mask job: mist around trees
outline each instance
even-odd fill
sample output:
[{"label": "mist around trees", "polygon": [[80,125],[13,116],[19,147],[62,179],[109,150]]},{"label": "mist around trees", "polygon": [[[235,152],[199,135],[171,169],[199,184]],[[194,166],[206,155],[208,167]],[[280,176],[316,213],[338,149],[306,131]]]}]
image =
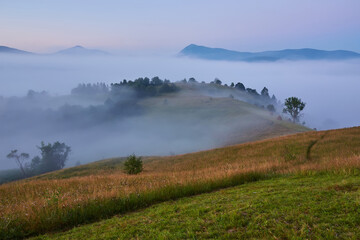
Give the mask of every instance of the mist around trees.
[{"label": "mist around trees", "polygon": [[34,156],[29,162],[30,155],[24,152],[20,153],[17,149],[12,150],[6,157],[10,160],[14,160],[18,166],[21,172],[21,176],[18,176],[18,178],[25,178],[40,174],[57,170],[64,168],[67,160],[71,151],[71,147],[63,143],[57,142],[51,143],[46,144],[43,142],[37,147],[40,152],[40,156]]},{"label": "mist around trees", "polygon": [[[265,86],[259,91],[240,82],[225,84],[218,77],[208,83],[198,81],[193,77],[172,82],[166,79],[142,77],[131,80],[124,79],[111,84],[99,83],[82,83],[72,89],[69,95],[53,96],[44,91],[40,92],[29,90],[26,96],[18,97],[0,98],[1,113],[0,119],[4,124],[0,128],[1,136],[10,136],[11,146],[0,146],[3,157],[8,157],[8,166],[19,166],[21,177],[27,177],[75,165],[81,160],[82,163],[109,157],[129,155],[131,151],[141,155],[167,155],[171,153],[184,153],[219,146],[219,136],[231,131],[232,125],[222,126],[195,113],[185,115],[173,116],[169,115],[163,116],[159,113],[149,115],[149,106],[145,103],[159,98],[164,98],[162,106],[176,102],[176,96],[185,96],[189,91],[209,99],[220,98],[239,100],[250,104],[257,108],[267,111],[271,114],[281,114],[282,104]],[[248,119],[243,124],[245,129],[257,123]],[[138,147],[130,148],[126,146],[134,146],[135,141]],[[33,147],[40,142],[37,149]],[[43,142],[54,142],[47,144]]]}]

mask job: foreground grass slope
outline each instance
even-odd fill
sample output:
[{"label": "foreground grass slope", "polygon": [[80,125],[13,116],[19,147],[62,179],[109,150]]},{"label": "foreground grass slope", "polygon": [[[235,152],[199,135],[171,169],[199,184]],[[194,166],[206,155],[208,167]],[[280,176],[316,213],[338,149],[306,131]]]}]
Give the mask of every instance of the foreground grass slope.
[{"label": "foreground grass slope", "polygon": [[[310,132],[254,142],[189,154],[165,157],[145,157],[144,172],[135,176],[129,176],[122,173],[121,168],[121,159],[111,159],[85,166],[44,175],[38,178],[6,184],[0,186],[0,237],[5,238],[23,237],[51,231],[67,229],[79,224],[91,222],[117,214],[135,210],[159,202],[202,193],[281,175],[296,174],[307,174],[320,171],[355,173],[360,167],[360,127],[354,128],[317,132]],[[77,169],[82,172],[81,176],[77,176]]]},{"label": "foreground grass slope", "polygon": [[42,236],[33,239],[200,239],[204,238],[213,239],[276,239],[315,239],[360,239],[360,183],[359,172],[351,174],[347,173],[336,174],[330,173],[324,173],[312,175],[306,175],[284,176],[243,185],[193,197],[162,203],[137,212],[118,216],[96,223],[75,228],[70,231]]}]

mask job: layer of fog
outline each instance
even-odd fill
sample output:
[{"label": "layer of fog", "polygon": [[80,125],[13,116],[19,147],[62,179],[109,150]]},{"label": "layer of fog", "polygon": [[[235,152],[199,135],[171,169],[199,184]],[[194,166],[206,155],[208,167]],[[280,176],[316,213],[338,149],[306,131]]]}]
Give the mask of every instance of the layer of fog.
[{"label": "layer of fog", "polygon": [[[149,104],[146,98],[138,98],[131,89],[121,86],[122,91],[118,96],[110,94],[93,96],[73,95],[54,97],[44,93],[31,92],[26,97],[5,97],[0,100],[0,133],[1,137],[0,154],[3,168],[14,167],[14,163],[5,159],[6,154],[14,148],[27,153],[34,157],[39,154],[36,145],[40,145],[40,141],[50,142],[61,141],[72,147],[71,160],[67,166],[71,166],[77,161],[85,163],[105,158],[129,155],[133,153],[140,155],[163,155],[178,154],[219,147],[229,143],[229,137],[233,132],[242,133],[250,141],[247,131],[256,130],[269,124],[269,120],[259,119],[255,115],[244,110],[244,114],[239,120],[238,115],[226,117],[221,116],[222,109],[217,108],[213,111],[187,108],[188,97],[193,97],[200,105],[214,102],[212,98],[199,96],[193,93],[181,92],[175,94],[170,98],[153,98]],[[85,105],[85,99],[89,100],[90,105]],[[229,93],[224,93],[228,100]],[[241,142],[241,136],[237,139]]]},{"label": "layer of fog", "polygon": [[[157,76],[175,81],[185,78],[194,77],[198,81],[210,82],[217,76],[223,83],[242,82],[247,87],[256,88],[259,92],[265,86],[281,100],[291,96],[297,96],[307,103],[303,119],[310,128],[327,129],[356,126],[360,125],[360,113],[357,106],[360,101],[360,95],[358,91],[360,87],[360,61],[323,61],[255,63],[205,61],[183,58],[132,58],[110,57],[83,59],[85,58],[21,57],[0,56],[0,95],[7,99],[11,99],[15,96],[24,97],[30,89],[40,92],[44,90],[53,96],[68,94],[79,83],[93,83],[100,82],[111,83],[118,82],[124,79],[133,79],[143,76]],[[30,124],[32,120],[25,114],[19,114],[18,118],[22,118],[26,128],[11,127],[8,122],[1,122],[2,133],[0,137],[0,169],[14,167],[14,163],[10,162],[4,157],[10,150],[15,148],[33,155],[39,154],[35,146],[43,142],[63,141],[73,147],[72,161],[79,160],[86,162],[98,159],[134,153],[141,155],[161,155],[175,153],[189,152],[218,146],[214,137],[225,129],[208,133],[209,127],[216,129],[215,125],[202,128],[200,123],[188,125],[177,125],[177,123],[168,124],[160,118],[152,118],[144,119],[137,116],[129,116],[122,121],[113,123],[109,125],[97,125],[84,131],[71,129],[71,133],[61,130],[55,131],[57,126],[43,126],[40,130]],[[35,108],[57,108],[66,103],[84,106],[103,104],[103,100],[82,102],[78,99],[64,98],[59,97],[43,106],[35,104]],[[34,108],[30,105],[21,107],[30,110]],[[148,126],[157,126],[152,129]],[[2,110],[0,105],[0,115]]]}]

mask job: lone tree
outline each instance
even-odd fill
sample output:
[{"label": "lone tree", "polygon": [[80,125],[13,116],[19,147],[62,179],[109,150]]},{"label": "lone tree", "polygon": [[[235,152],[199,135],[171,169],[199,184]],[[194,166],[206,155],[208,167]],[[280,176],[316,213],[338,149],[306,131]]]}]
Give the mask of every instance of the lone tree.
[{"label": "lone tree", "polygon": [[16,150],[12,150],[7,156],[7,158],[12,159],[14,159],[16,163],[19,167],[24,177],[26,177],[26,173],[24,163],[25,160],[29,158],[29,154],[25,153],[17,154],[18,150],[14,149]]},{"label": "lone tree", "polygon": [[124,169],[127,174],[137,174],[143,171],[143,166],[142,162],[141,157],[136,157],[136,155],[135,154],[131,154],[124,163]]},{"label": "lone tree", "polygon": [[285,100],[285,107],[283,110],[284,113],[289,113],[292,118],[293,122],[299,122],[299,120],[301,116],[300,112],[304,109],[306,104],[303,102],[302,102],[300,98],[294,97],[290,97],[286,99]]}]

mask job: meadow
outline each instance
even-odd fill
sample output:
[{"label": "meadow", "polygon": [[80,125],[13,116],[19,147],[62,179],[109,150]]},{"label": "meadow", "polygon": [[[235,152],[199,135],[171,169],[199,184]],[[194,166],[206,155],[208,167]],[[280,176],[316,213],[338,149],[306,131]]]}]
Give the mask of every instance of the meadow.
[{"label": "meadow", "polygon": [[162,203],[131,213],[123,214],[95,223],[77,227],[65,232],[44,235],[32,238],[37,240],[48,239],[360,239],[359,205],[360,193],[360,187],[359,172],[354,174],[321,172],[308,175],[300,174],[281,176],[228,188],[213,192]]},{"label": "meadow", "polygon": [[56,231],[69,229],[78,225],[92,222],[118,214],[144,208],[159,202],[176,199],[255,181],[299,174],[308,175],[324,172],[339,174],[357,174],[360,164],[360,127],[346,129],[323,131],[314,131],[253,142],[188,154],[163,157],[144,157],[144,171],[138,175],[130,176],[123,173],[122,168],[123,158],[105,160],[82,166],[63,170],[16,182],[0,185],[0,239],[21,238]]}]

